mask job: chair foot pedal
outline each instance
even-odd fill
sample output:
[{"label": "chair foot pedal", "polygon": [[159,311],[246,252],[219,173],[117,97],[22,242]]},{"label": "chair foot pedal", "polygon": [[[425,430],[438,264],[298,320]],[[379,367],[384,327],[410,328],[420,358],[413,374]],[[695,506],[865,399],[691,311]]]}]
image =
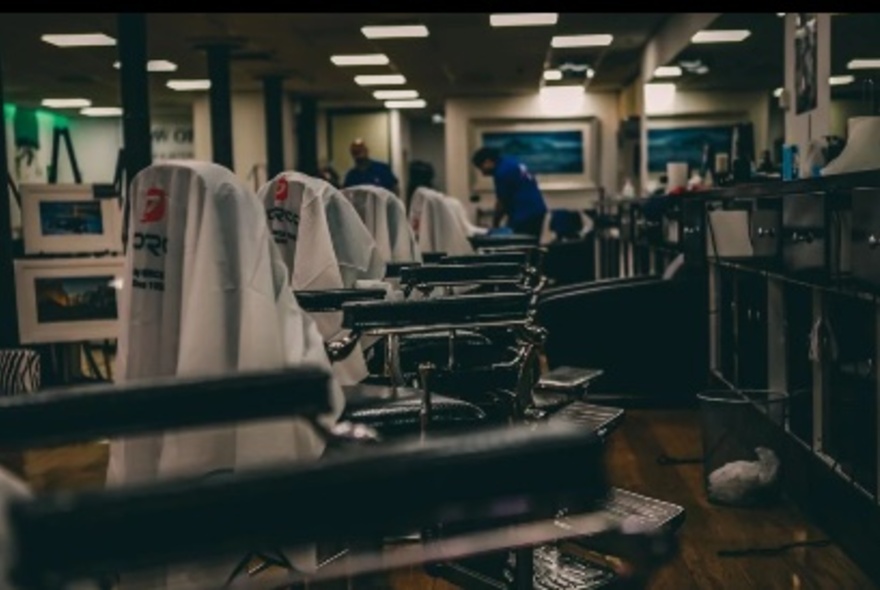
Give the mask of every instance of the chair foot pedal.
[{"label": "chair foot pedal", "polygon": [[564,393],[578,397],[584,394],[592,381],[603,375],[604,371],[600,369],[582,368],[566,366],[561,366],[550,371],[539,380],[535,387],[536,390],[560,393]]},{"label": "chair foot pedal", "polygon": [[601,406],[584,402],[576,401],[567,405],[550,417],[550,421],[563,421],[578,424],[604,437],[616,428],[621,422],[624,416],[624,410],[620,408]]}]

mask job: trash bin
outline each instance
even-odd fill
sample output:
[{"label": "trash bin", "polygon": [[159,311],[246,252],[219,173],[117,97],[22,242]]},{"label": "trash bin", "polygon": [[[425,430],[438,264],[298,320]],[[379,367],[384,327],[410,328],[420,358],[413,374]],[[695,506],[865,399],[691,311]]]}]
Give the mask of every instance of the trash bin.
[{"label": "trash bin", "polygon": [[790,398],[789,393],[776,391],[725,391],[709,391],[698,394],[700,404],[703,452],[704,488],[710,503],[732,506],[753,506],[771,503],[778,499],[781,473],[781,455],[777,442],[786,423]]}]

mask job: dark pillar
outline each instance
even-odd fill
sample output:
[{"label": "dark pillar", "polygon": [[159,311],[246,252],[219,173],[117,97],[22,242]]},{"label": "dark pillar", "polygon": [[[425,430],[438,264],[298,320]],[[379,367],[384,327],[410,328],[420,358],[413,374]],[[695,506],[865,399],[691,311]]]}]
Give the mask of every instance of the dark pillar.
[{"label": "dark pillar", "polygon": [[283,117],[283,79],[277,75],[264,78],[264,100],[267,167],[267,175],[270,179],[284,171],[284,140]]},{"label": "dark pillar", "polygon": [[230,47],[225,45],[207,46],[207,61],[210,84],[210,115],[213,161],[232,170],[233,166],[232,122],[231,99],[230,64]]},{"label": "dark pillar", "polygon": [[[9,174],[7,162],[5,112],[0,111],[0,167],[0,282],[3,286],[0,290],[0,348],[12,348],[18,346],[19,342],[15,288],[12,235],[10,208]],[[2,78],[2,67],[0,67],[0,109],[5,105]]]},{"label": "dark pillar", "polygon": [[146,18],[145,13],[119,13],[118,18],[118,49],[120,65],[120,80],[121,102],[123,113],[123,152],[126,180],[129,184],[138,172],[152,164],[152,144],[149,97]]},{"label": "dark pillar", "polygon": [[297,146],[297,170],[310,174],[316,174],[318,170],[317,125],[317,100],[312,97],[302,97],[299,101],[299,111],[296,124]]}]

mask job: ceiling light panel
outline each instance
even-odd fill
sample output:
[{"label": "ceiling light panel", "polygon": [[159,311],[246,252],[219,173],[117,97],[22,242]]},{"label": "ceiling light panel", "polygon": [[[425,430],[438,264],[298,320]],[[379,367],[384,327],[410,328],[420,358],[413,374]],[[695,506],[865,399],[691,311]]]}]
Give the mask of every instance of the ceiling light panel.
[{"label": "ceiling light panel", "polygon": [[501,14],[490,14],[490,26],[495,27],[539,26],[552,26],[557,24],[558,20],[558,13],[505,13]]},{"label": "ceiling light panel", "polygon": [[568,35],[554,36],[551,41],[552,48],[568,48],[591,47],[598,47],[607,46],[611,44],[613,40],[613,35],[607,34],[592,34],[588,35]]},{"label": "ceiling light panel", "polygon": [[208,90],[211,86],[210,80],[204,79],[188,79],[186,80],[169,80],[166,84],[167,87],[173,90],[180,91],[191,91]]},{"label": "ceiling light panel", "polygon": [[847,69],[853,70],[864,69],[880,69],[880,59],[852,59],[847,65]]},{"label": "ceiling light panel", "polygon": [[116,117],[122,115],[122,108],[118,107],[88,107],[80,110],[81,115],[93,117]]},{"label": "ceiling light panel", "polygon": [[417,90],[379,90],[372,93],[375,99],[382,100],[400,100],[417,99],[419,96]]},{"label": "ceiling light panel", "polygon": [[361,86],[401,85],[406,84],[406,79],[403,75],[395,74],[390,75],[363,75],[355,76],[354,82]]},{"label": "ceiling light panel", "polygon": [[387,101],[384,103],[386,108],[391,109],[423,108],[426,106],[426,101],[421,99],[415,100],[409,100]]},{"label": "ceiling light panel", "polygon": [[677,66],[660,66],[655,69],[654,73],[654,77],[661,78],[680,77],[682,75],[682,71],[681,67]]},{"label": "ceiling light panel", "polygon": [[61,48],[82,47],[116,46],[116,39],[102,33],[86,33],[84,34],[46,34],[41,36],[41,40],[47,43]]},{"label": "ceiling light panel", "polygon": [[839,76],[831,76],[829,79],[829,84],[833,86],[845,85],[853,83],[855,79],[853,75],[841,75]]},{"label": "ceiling light panel", "polygon": [[334,65],[342,67],[351,66],[378,66],[387,65],[391,62],[386,54],[363,54],[361,55],[337,55],[331,56],[330,60]]},{"label": "ceiling light panel", "polygon": [[[167,60],[149,60],[147,63],[147,70],[150,72],[175,72],[178,68],[177,64]],[[119,69],[122,64],[118,61],[113,64],[114,69]]]},{"label": "ceiling light panel", "polygon": [[46,99],[43,99],[41,103],[43,107],[60,109],[67,108],[83,108],[92,106],[91,100],[82,98],[50,98]]},{"label": "ceiling light panel", "polygon": [[369,39],[413,38],[420,38],[427,37],[430,33],[425,25],[403,25],[401,26],[366,26],[361,29],[364,36]]},{"label": "ceiling light panel", "polygon": [[718,43],[741,42],[750,36],[751,32],[748,30],[707,30],[696,33],[692,38],[692,42],[697,44],[714,43]]},{"label": "ceiling light panel", "polygon": [[557,69],[552,69],[543,71],[543,79],[546,81],[557,81],[563,79],[563,74],[561,70]]}]

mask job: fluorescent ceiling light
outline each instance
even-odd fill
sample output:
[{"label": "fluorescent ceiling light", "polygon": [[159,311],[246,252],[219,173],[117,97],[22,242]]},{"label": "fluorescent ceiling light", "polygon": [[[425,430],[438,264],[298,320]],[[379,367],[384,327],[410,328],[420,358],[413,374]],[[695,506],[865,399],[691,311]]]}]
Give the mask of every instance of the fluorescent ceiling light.
[{"label": "fluorescent ceiling light", "polygon": [[412,38],[427,37],[429,34],[427,27],[423,25],[404,25],[402,26],[366,26],[361,29],[363,35],[369,39],[400,38]]},{"label": "fluorescent ceiling light", "polygon": [[114,117],[122,115],[122,108],[118,107],[88,107],[80,110],[81,115],[93,117]]},{"label": "fluorescent ceiling light", "polygon": [[395,74],[389,75],[363,75],[355,76],[354,82],[361,86],[399,85],[405,84],[406,80],[403,75]]},{"label": "fluorescent ceiling light", "polygon": [[169,80],[166,84],[167,87],[173,90],[180,91],[189,91],[208,90],[211,86],[210,80],[204,79],[188,79],[186,80]]},{"label": "fluorescent ceiling light", "polygon": [[694,69],[694,73],[701,75],[708,74],[709,70],[708,66],[704,65],[701,65]]},{"label": "fluorescent ceiling light", "polygon": [[332,63],[337,66],[360,66],[383,65],[387,65],[391,62],[386,54],[363,54],[361,55],[335,55],[330,58]]},{"label": "fluorescent ceiling light", "polygon": [[851,83],[855,80],[854,76],[850,75],[841,75],[839,76],[831,76],[829,79],[829,84],[833,86],[842,85],[846,85]]},{"label": "fluorescent ceiling light", "polygon": [[556,48],[596,47],[607,46],[613,42],[613,35],[607,34],[592,34],[588,35],[570,35],[554,36],[551,41],[551,47]]},{"label": "fluorescent ceiling light", "polygon": [[432,123],[437,124],[442,124],[445,122],[445,118],[443,114],[437,113],[436,113],[432,115]]},{"label": "fluorescent ceiling light", "polygon": [[595,70],[591,68],[588,67],[586,71],[586,76],[588,79],[592,79],[595,75]]},{"label": "fluorescent ceiling light", "polygon": [[659,78],[678,77],[682,75],[682,71],[681,67],[677,66],[661,66],[656,68],[654,72],[654,76]]},{"label": "fluorescent ceiling light", "polygon": [[704,30],[695,34],[692,38],[692,43],[713,43],[740,42],[747,38],[751,34],[749,30]]},{"label": "fluorescent ceiling light", "polygon": [[52,108],[82,108],[91,106],[92,102],[88,99],[80,98],[52,98],[48,99],[43,99],[41,103],[43,107]]},{"label": "fluorescent ceiling light", "polygon": [[543,71],[543,79],[546,81],[557,81],[563,79],[563,74],[560,70],[556,69],[552,69]]},{"label": "fluorescent ceiling light", "polygon": [[381,100],[394,100],[417,99],[419,95],[416,90],[380,90],[373,93],[374,98]]},{"label": "fluorescent ceiling light", "polygon": [[[175,72],[179,67],[174,63],[167,60],[149,60],[147,63],[147,70],[150,72]],[[122,64],[118,61],[113,64],[114,69],[119,69]]]},{"label": "fluorescent ceiling light", "polygon": [[385,102],[385,107],[389,109],[421,108],[424,108],[426,105],[426,101],[422,99],[418,99],[416,100],[410,100],[388,101]]},{"label": "fluorescent ceiling light", "polygon": [[116,39],[101,33],[88,33],[86,34],[47,34],[41,36],[42,41],[55,46],[64,48],[73,47],[116,46]]},{"label": "fluorescent ceiling light", "polygon": [[847,69],[853,70],[862,69],[880,69],[880,59],[855,59],[850,61],[847,65]]},{"label": "fluorescent ceiling light", "polygon": [[784,17],[786,13],[776,13],[777,17]]},{"label": "fluorescent ceiling light", "polygon": [[776,88],[773,92],[773,96],[778,98],[779,97],[783,94],[784,90],[782,87],[778,87],[780,88]]},{"label": "fluorescent ceiling light", "polygon": [[506,13],[502,14],[490,14],[490,26],[495,27],[522,26],[549,26],[556,25],[558,20],[558,13]]}]

